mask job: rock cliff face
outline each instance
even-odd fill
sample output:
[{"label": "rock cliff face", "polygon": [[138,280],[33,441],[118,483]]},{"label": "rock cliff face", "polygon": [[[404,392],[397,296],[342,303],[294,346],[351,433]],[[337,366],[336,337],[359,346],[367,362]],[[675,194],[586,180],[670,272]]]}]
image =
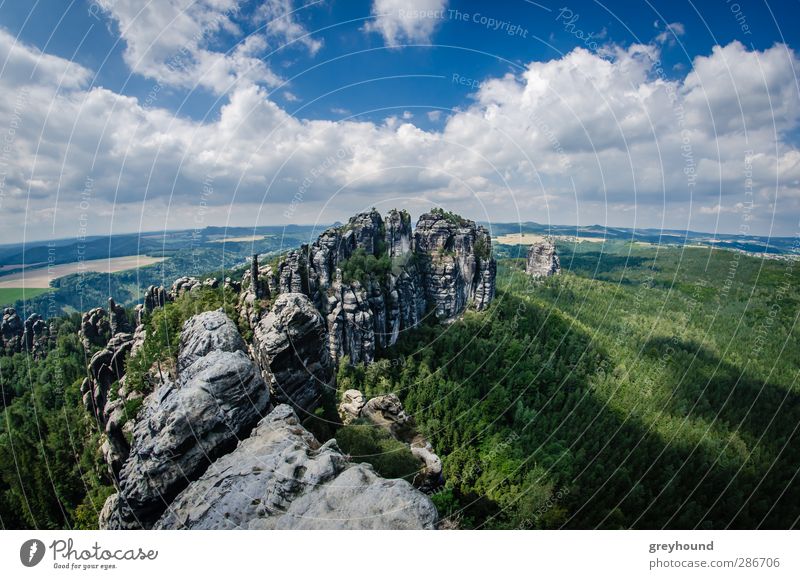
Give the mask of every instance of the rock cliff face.
[{"label": "rock cliff face", "polygon": [[[491,241],[487,230],[473,222],[442,211],[435,211],[421,216],[413,232],[408,212],[393,210],[383,218],[376,210],[355,215],[346,225],[328,229],[313,243],[287,254],[278,267],[276,287],[281,293],[303,293],[309,297],[325,319],[330,357],[335,362],[345,356],[353,363],[371,363],[377,350],[394,344],[402,331],[416,327],[429,310],[441,321],[455,317],[469,307],[485,309],[494,298],[496,266],[491,253]],[[343,271],[352,277],[344,280]],[[356,268],[350,260],[359,260]]]},{"label": "rock cliff face", "polygon": [[530,247],[528,252],[526,266],[526,273],[535,278],[539,278],[548,277],[560,273],[560,260],[557,254],[554,244],[550,241],[544,241]]},{"label": "rock cliff face", "polygon": [[301,424],[290,406],[280,405],[261,421],[250,437],[239,444],[236,450],[213,463],[202,477],[191,484],[175,499],[154,527],[164,529],[432,529],[437,522],[437,512],[430,499],[403,480],[386,480],[376,475],[369,465],[348,463],[333,439],[322,446]]},{"label": "rock cliff face", "polygon": [[119,473],[118,493],[104,523],[109,528],[127,528],[150,527],[159,517],[172,499],[193,480],[199,477],[213,460],[233,449],[240,438],[247,436],[266,410],[269,402],[269,392],[256,365],[245,352],[245,345],[233,322],[221,311],[213,311],[197,315],[188,320],[182,330],[178,360],[178,378],[174,381],[168,379],[154,392],[147,397],[134,429],[129,453]]},{"label": "rock cliff face", "polygon": [[308,297],[299,293],[286,293],[279,296],[268,313],[259,322],[254,331],[252,351],[276,403],[289,403],[299,409],[307,410],[313,407],[330,381],[333,369],[326,351],[326,332],[323,319]]},{"label": "rock cliff face", "polygon": [[484,309],[494,297],[496,264],[491,255],[491,239],[487,230],[473,222],[445,212],[431,212],[420,217],[415,232],[414,251],[419,263],[428,302],[433,306],[436,317],[443,321],[459,314],[469,305],[473,305],[478,309]]},{"label": "rock cliff face", "polygon": [[31,314],[24,322],[14,308],[5,308],[0,323],[0,354],[11,355],[22,351],[32,353],[35,360],[46,355],[50,336],[48,326],[39,314]]}]

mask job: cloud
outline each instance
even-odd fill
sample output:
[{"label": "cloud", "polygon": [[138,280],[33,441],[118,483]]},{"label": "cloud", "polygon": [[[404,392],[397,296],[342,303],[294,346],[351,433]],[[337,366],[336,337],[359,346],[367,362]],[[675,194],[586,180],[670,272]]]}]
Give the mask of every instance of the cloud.
[{"label": "cloud", "polygon": [[364,26],[365,32],[376,32],[381,34],[387,46],[396,47],[403,43],[430,43],[435,30],[444,18],[447,0],[373,0],[371,14],[375,18]]},{"label": "cloud", "polygon": [[[654,40],[660,44],[667,44],[671,46],[676,45],[676,39],[685,34],[685,28],[683,24],[679,22],[673,22],[675,23],[670,23],[665,26],[664,30],[657,35]],[[660,28],[660,22],[656,21],[654,24],[656,28]]]},{"label": "cloud", "polygon": [[259,23],[264,22],[268,35],[287,44],[295,42],[302,44],[309,52],[313,56],[322,48],[323,44],[322,40],[313,38],[308,31],[297,19],[298,10],[294,9],[292,0],[265,0],[257,10],[255,21]]},{"label": "cloud", "polygon": [[794,144],[800,119],[800,103],[794,72],[800,65],[796,54],[782,44],[757,52],[735,42],[695,58],[693,69],[684,78],[668,78],[653,67],[660,54],[655,46],[612,47],[600,55],[578,48],[560,58],[527,64],[522,70],[482,82],[470,107],[450,112],[440,130],[422,130],[409,118],[390,117],[381,122],[311,120],[294,117],[269,98],[268,89],[253,82],[235,83],[217,117],[199,122],[91,84],[91,71],[23,44],[0,29],[0,58],[13,73],[0,75],[0,140],[13,129],[13,138],[0,159],[0,228],[3,243],[21,240],[20,223],[25,223],[27,238],[74,237],[87,214],[91,234],[232,223],[245,225],[336,221],[366,207],[406,206],[416,212],[438,202],[474,218],[498,221],[527,220],[689,228],[738,230],[746,213],[753,231],[774,231],[793,232],[800,209],[800,154]]},{"label": "cloud", "polygon": [[257,55],[267,47],[265,38],[250,35],[228,53],[221,53],[207,48],[219,33],[239,34],[240,30],[235,21],[240,9],[237,0],[170,0],[143,3],[139,0],[97,0],[104,11],[117,25],[120,37],[125,41],[124,59],[131,71],[170,86],[191,89],[201,87],[222,95],[238,82],[261,83],[276,87],[282,80]]}]

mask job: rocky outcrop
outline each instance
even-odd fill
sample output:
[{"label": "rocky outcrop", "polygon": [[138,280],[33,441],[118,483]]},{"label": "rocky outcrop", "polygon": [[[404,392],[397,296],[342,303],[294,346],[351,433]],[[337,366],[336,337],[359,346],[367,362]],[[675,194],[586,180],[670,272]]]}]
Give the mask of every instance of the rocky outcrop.
[{"label": "rocky outcrop", "polygon": [[101,427],[105,427],[108,415],[106,411],[106,405],[112,385],[123,377],[125,373],[125,364],[134,342],[132,334],[120,333],[110,339],[104,348],[95,352],[90,361],[87,368],[89,375],[82,383],[81,392],[85,408],[94,415]]},{"label": "rocky outcrop", "polygon": [[244,326],[253,329],[256,325],[262,313],[263,306],[270,297],[274,288],[273,274],[272,267],[268,265],[258,266],[258,256],[254,254],[249,269],[245,271],[239,286],[241,292],[239,296],[238,310],[240,321]]},{"label": "rocky outcrop", "polygon": [[40,315],[35,313],[30,315],[24,322],[13,307],[4,308],[0,326],[0,354],[10,355],[20,352],[27,352],[32,354],[35,359],[40,359],[44,357],[49,349],[50,335],[48,325]]},{"label": "rocky outcrop", "polygon": [[557,254],[555,246],[551,241],[545,240],[530,247],[528,251],[526,265],[526,273],[535,278],[542,278],[551,276],[560,273],[560,260]]},{"label": "rocky outcrop", "polygon": [[24,329],[24,325],[22,320],[14,308],[9,307],[4,309],[2,319],[0,323],[0,339],[2,339],[2,345],[5,353],[12,353],[19,352],[21,348],[21,340]]},{"label": "rocky outcrop", "polygon": [[101,307],[97,307],[90,310],[82,315],[81,324],[79,331],[79,337],[86,351],[90,352],[93,346],[103,346],[107,343],[111,336],[111,328],[106,310]]},{"label": "rocky outcrop", "polygon": [[[416,231],[412,231],[410,215],[404,211],[391,210],[383,220],[375,209],[355,216],[342,226],[330,228],[321,234],[315,242],[288,253],[279,264],[276,288],[283,293],[303,293],[309,297],[325,319],[329,341],[328,350],[333,362],[347,356],[351,363],[370,363],[379,349],[394,345],[402,331],[416,327],[430,308],[440,320],[450,319],[470,307],[485,309],[494,298],[496,266],[491,254],[491,243],[488,231],[472,222],[448,213],[435,211],[421,216]],[[373,260],[360,279],[342,279],[342,272],[359,251],[361,260]]]},{"label": "rocky outcrop", "polygon": [[221,310],[197,315],[186,322],[181,334],[177,380],[167,380],[146,399],[133,431],[129,455],[119,473],[119,490],[114,511],[106,517],[107,528],[134,528],[151,526],[175,496],[203,473],[212,461],[233,449],[240,438],[247,437],[266,409],[269,401],[269,393],[257,367],[244,351],[244,344],[233,323]]},{"label": "rocky outcrop", "polygon": [[131,332],[133,328],[130,326],[125,308],[120,305],[116,304],[113,298],[109,296],[108,301],[109,323],[112,336],[121,333]]},{"label": "rocky outcrop", "polygon": [[471,305],[478,309],[483,309],[493,300],[496,268],[494,259],[491,255],[491,239],[488,231],[473,222],[443,211],[434,211],[420,216],[414,234],[414,250],[421,273],[428,303],[439,320],[449,320]]},{"label": "rocky outcrop", "polygon": [[332,287],[326,304],[328,313],[326,317],[328,333],[328,352],[332,360],[337,361],[344,356],[348,356],[351,361],[369,363],[374,360],[376,343],[374,315],[372,305],[366,292],[359,282],[355,281],[347,284],[337,281]]},{"label": "rocky outcrop", "polygon": [[174,281],[169,292],[169,299],[174,299],[202,285],[202,283],[198,278],[187,276],[183,276]]},{"label": "rocky outcrop", "polygon": [[433,529],[437,521],[437,512],[430,499],[403,480],[387,480],[377,476],[369,465],[349,463],[332,440],[321,446],[303,426],[289,405],[280,405],[261,421],[250,437],[239,444],[236,450],[213,463],[202,477],[191,484],[174,500],[154,527],[161,529]]},{"label": "rocky outcrop", "polygon": [[354,389],[350,389],[343,392],[342,400],[338,408],[339,417],[344,425],[348,424],[359,417],[362,410],[366,402],[364,395],[358,390]]},{"label": "rocky outcrop", "polygon": [[254,329],[252,352],[277,403],[289,403],[301,410],[310,410],[315,406],[323,391],[328,386],[332,376],[332,365],[326,351],[326,329],[322,317],[308,297],[300,293],[284,293],[277,298],[271,308]]}]

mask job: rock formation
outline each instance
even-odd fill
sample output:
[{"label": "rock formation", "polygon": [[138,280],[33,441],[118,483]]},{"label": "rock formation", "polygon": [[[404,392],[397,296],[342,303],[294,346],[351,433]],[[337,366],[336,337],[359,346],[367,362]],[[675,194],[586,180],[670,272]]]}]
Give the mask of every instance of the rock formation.
[{"label": "rock formation", "polygon": [[45,356],[49,347],[50,335],[48,325],[40,315],[35,313],[30,315],[24,322],[14,308],[8,307],[3,310],[2,320],[0,320],[0,354],[10,355],[20,352],[27,352],[32,354],[35,360]]},{"label": "rock formation", "polygon": [[359,417],[362,410],[366,402],[364,395],[358,390],[354,389],[350,389],[343,392],[342,400],[338,408],[339,417],[344,425],[348,424]]},{"label": "rock formation", "polygon": [[79,336],[86,351],[90,352],[93,346],[104,346],[108,341],[111,336],[111,328],[106,310],[101,307],[96,307],[83,314],[79,331]]},{"label": "rock formation", "polygon": [[560,273],[560,260],[557,254],[555,246],[551,241],[547,240],[530,246],[527,256],[526,269],[526,273],[535,278],[541,278],[551,276]]},{"label": "rock formation", "polygon": [[322,445],[302,426],[290,406],[280,405],[261,421],[250,437],[239,444],[236,450],[213,463],[203,476],[188,486],[170,505],[154,527],[162,529],[433,529],[438,515],[430,499],[403,480],[387,480],[377,476],[369,465],[349,463],[332,440]]},{"label": "rock formation", "polygon": [[176,279],[172,285],[169,294],[170,299],[174,299],[184,294],[184,293],[202,285],[199,279],[193,277],[186,276]]},{"label": "rock formation", "polygon": [[494,296],[496,264],[491,255],[491,239],[487,230],[473,222],[443,211],[433,211],[420,217],[415,230],[414,250],[420,268],[428,302],[432,307],[438,320],[446,320],[460,314],[470,303],[478,309],[486,308]]},{"label": "rock formation", "polygon": [[[394,344],[402,331],[416,327],[429,309],[442,321],[453,318],[469,307],[485,309],[494,298],[496,265],[491,253],[491,241],[487,230],[473,222],[442,211],[433,211],[420,217],[414,232],[408,212],[393,210],[383,219],[376,210],[355,215],[346,225],[330,228],[321,234],[315,242],[288,253],[278,267],[276,288],[282,293],[303,293],[309,297],[325,319],[329,341],[328,350],[332,360],[337,361],[345,356],[353,363],[370,363],[378,350]],[[364,260],[366,270],[359,279],[342,279],[350,259]]]},{"label": "rock formation", "polygon": [[266,409],[269,401],[269,393],[256,366],[244,351],[244,344],[233,322],[221,311],[201,313],[187,321],[181,334],[177,381],[167,380],[154,392],[147,397],[134,429],[129,455],[119,473],[119,490],[116,503],[105,524],[110,528],[134,528],[151,526],[173,498],[193,480],[199,477],[213,460],[233,449],[240,438],[246,437]]},{"label": "rock formation", "polygon": [[326,351],[326,332],[323,319],[308,297],[300,293],[286,293],[280,295],[275,301],[267,315],[262,318],[254,329],[253,354],[261,369],[276,403],[289,403],[300,410],[309,410],[313,408],[332,378],[332,365]]},{"label": "rock formation", "polygon": [[120,305],[116,304],[113,298],[109,296],[108,301],[109,323],[112,336],[121,333],[131,332],[132,329],[129,323],[125,309]]}]

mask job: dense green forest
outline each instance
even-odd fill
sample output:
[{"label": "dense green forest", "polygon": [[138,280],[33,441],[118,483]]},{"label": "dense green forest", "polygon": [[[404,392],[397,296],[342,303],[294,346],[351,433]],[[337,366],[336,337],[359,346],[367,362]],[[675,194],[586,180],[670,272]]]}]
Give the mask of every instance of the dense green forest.
[{"label": "dense green forest", "polygon": [[[727,251],[640,245],[622,242],[559,244],[563,274],[537,283],[525,275],[522,260],[510,258],[499,261],[497,297],[487,312],[470,312],[450,325],[429,324],[403,334],[395,347],[380,353],[381,360],[367,367],[340,367],[336,389],[359,388],[368,396],[396,392],[444,461],[446,485],[433,496],[442,516],[461,528],[788,528],[797,526],[800,514],[798,373],[800,366],[797,319],[800,308],[799,272],[791,261],[762,260]],[[95,430],[80,401],[79,387],[87,363],[76,335],[78,316],[60,318],[56,351],[39,363],[22,354],[0,359],[4,411],[0,418],[0,522],[4,528],[91,527],[110,488],[98,454]],[[347,451],[374,463],[386,475],[409,476],[409,458],[396,443],[357,423],[326,436],[337,436]],[[231,305],[222,292],[191,302],[175,302],[149,320],[155,339],[145,352],[147,361],[169,355],[171,338],[184,319],[199,309]],[[508,246],[498,253],[515,255]]]},{"label": "dense green forest", "polygon": [[498,278],[499,295],[487,314],[470,313],[453,326],[428,326],[404,336],[383,361],[366,368],[343,368],[338,389],[360,388],[370,396],[392,391],[398,393],[444,460],[447,487],[434,497],[441,512],[467,528],[786,528],[796,526],[800,512],[798,425],[800,421],[797,380],[800,363],[797,323],[800,274],[791,263],[760,260],[725,251],[667,249],[618,243],[604,246],[596,242],[561,246],[563,274],[535,284],[524,274],[521,260],[501,260]]}]

